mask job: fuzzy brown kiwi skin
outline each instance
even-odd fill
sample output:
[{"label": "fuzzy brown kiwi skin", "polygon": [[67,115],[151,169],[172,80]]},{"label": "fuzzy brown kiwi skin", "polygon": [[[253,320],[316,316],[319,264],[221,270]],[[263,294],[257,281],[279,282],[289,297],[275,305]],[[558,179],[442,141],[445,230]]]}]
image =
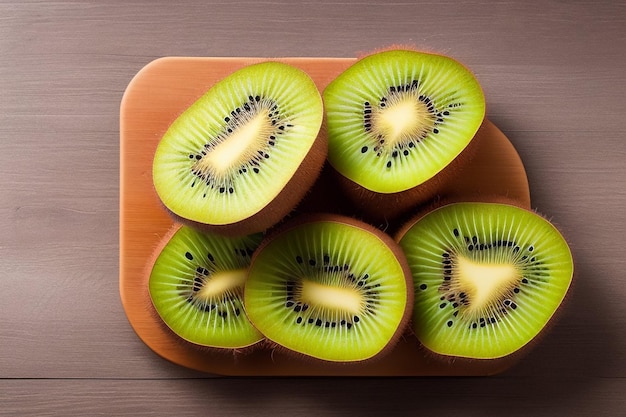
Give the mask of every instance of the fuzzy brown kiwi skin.
[{"label": "fuzzy brown kiwi skin", "polygon": [[289,349],[279,344],[268,339],[264,339],[261,343],[260,349],[268,353],[273,358],[281,358],[276,361],[281,361],[292,362],[298,366],[313,366],[314,370],[311,376],[317,375],[322,376],[336,375],[343,376],[372,375],[367,371],[383,363],[396,346],[402,340],[406,340],[409,335],[406,331],[397,336],[397,340],[390,346],[372,357],[363,360],[346,362],[334,361],[329,361],[314,357],[295,351]]},{"label": "fuzzy brown kiwi skin", "polygon": [[414,44],[391,44],[387,46],[374,49],[368,51],[364,51],[357,54],[357,59],[362,59],[371,55],[374,55],[382,52],[398,50],[405,50],[409,51],[427,53],[433,55],[443,55],[436,51],[425,47],[418,47]]},{"label": "fuzzy brown kiwi skin", "polygon": [[173,219],[175,222],[184,224],[204,232],[211,232],[231,237],[242,236],[265,231],[278,223],[296,207],[312,187],[320,175],[328,152],[328,141],[324,121],[315,141],[293,176],[275,198],[265,207],[255,214],[238,222],[220,225],[207,224],[191,220],[180,216],[170,210],[161,203],[161,205]]},{"label": "fuzzy brown kiwi skin", "polygon": [[[387,228],[392,235],[418,213],[428,211],[447,203],[467,201],[482,202],[497,202],[516,206],[526,209],[530,209],[531,205],[528,191],[519,193],[514,192],[510,195],[507,190],[501,186],[491,187],[488,183],[485,190],[481,190],[482,185],[478,184],[487,181],[487,177],[479,177],[481,181],[477,181],[475,169],[479,164],[483,154],[490,145],[491,138],[497,131],[497,127],[486,118],[479,128],[472,142],[473,147],[466,150],[471,153],[467,162],[451,168],[452,172],[446,176],[447,180],[438,186],[436,194],[426,201],[421,201],[387,222]],[[496,171],[498,175],[507,175],[509,171]],[[459,187],[459,178],[463,178],[460,184],[465,184],[463,188]],[[467,178],[474,178],[468,185]]]},{"label": "fuzzy brown kiwi skin", "polygon": [[[175,333],[161,318],[154,305],[149,290],[149,280],[153,266],[161,252],[174,235],[180,228],[182,224],[175,224],[162,237],[155,247],[151,256],[146,263],[143,273],[141,277],[142,283],[141,287],[145,294],[142,298],[145,302],[144,307],[153,318],[153,323],[158,323],[158,327],[167,335],[168,340],[174,343],[181,348],[192,350],[203,354],[218,355],[225,358],[236,358],[243,355],[247,355],[258,350],[263,347],[264,338],[250,345],[236,348],[224,348],[201,345],[188,340]],[[164,357],[158,352],[160,356]]]},{"label": "fuzzy brown kiwi skin", "polygon": [[[472,159],[478,149],[481,136],[477,134],[481,126],[478,126],[466,148],[450,162],[450,163],[428,180],[410,189],[394,193],[379,193],[366,188],[339,173],[336,169],[332,168],[336,179],[350,201],[360,211],[359,214],[366,220],[373,223],[393,223],[398,217],[406,214],[410,209],[425,203],[437,196],[439,191],[447,185]],[[414,45],[394,44],[387,47],[377,49],[359,55],[358,60],[383,52],[398,50],[403,50],[450,57],[431,50],[421,49]],[[461,63],[457,61],[461,65],[466,68],[468,72],[472,72]]]},{"label": "fuzzy brown kiwi skin", "polygon": [[470,199],[466,198],[461,198],[454,196],[445,196],[439,195],[421,205],[415,207],[411,210],[405,213],[403,217],[398,218],[395,225],[396,226],[390,233],[398,243],[409,229],[420,219],[429,213],[437,209],[450,204],[461,203],[485,203],[504,204],[514,206],[526,210],[530,209],[516,199],[512,199],[505,196],[491,194],[487,194],[474,197]]},{"label": "fuzzy brown kiwi skin", "polygon": [[375,223],[396,223],[399,218],[408,214],[411,210],[436,198],[440,192],[450,181],[454,181],[455,175],[459,173],[463,167],[470,163],[480,145],[481,135],[475,134],[464,150],[439,172],[425,182],[407,190],[394,193],[380,193],[367,189],[339,173],[336,169],[331,168],[339,185],[351,203],[368,222]]},{"label": "fuzzy brown kiwi skin", "polygon": [[294,358],[329,367],[328,368],[356,366],[363,363],[372,363],[390,353],[402,337],[406,334],[413,308],[414,296],[413,280],[408,261],[400,245],[391,236],[368,223],[349,216],[335,213],[316,212],[314,213],[303,213],[287,220],[275,228],[267,232],[266,236],[252,256],[251,263],[253,265],[260,252],[277,237],[289,231],[302,225],[317,222],[334,222],[353,226],[371,233],[380,239],[392,252],[401,266],[407,288],[407,299],[401,320],[394,334],[387,345],[374,356],[362,360],[346,362],[339,362],[329,361],[293,351],[266,338],[262,345],[267,349],[280,351]]},{"label": "fuzzy brown kiwi skin", "polygon": [[509,370],[523,359],[528,352],[520,350],[512,353],[504,357],[491,359],[477,359],[461,357],[441,355],[428,349],[420,343],[416,336],[413,334],[412,341],[415,345],[418,352],[430,361],[436,362],[449,367],[450,372],[442,371],[443,374],[452,373],[458,375],[476,375],[491,376],[499,374]]},{"label": "fuzzy brown kiwi skin", "polygon": [[[456,370],[464,368],[481,368],[481,364],[490,363],[490,369],[497,369],[489,375],[501,373],[513,367],[525,358],[540,342],[550,331],[567,309],[567,305],[572,295],[575,280],[575,265],[570,285],[561,303],[545,325],[536,336],[519,349],[505,356],[487,359],[473,358],[445,355],[432,351],[420,343],[411,325],[407,331],[411,333],[419,349],[426,357],[448,365]],[[394,238],[398,243],[413,225],[420,219],[432,211],[447,205],[464,202],[489,203],[511,205],[538,215],[549,221],[546,216],[520,204],[518,200],[510,199],[501,196],[493,195],[471,200],[445,199],[434,201],[429,205],[422,208],[394,234]],[[570,244],[560,230],[561,234],[571,248]],[[550,223],[556,227],[554,223]]]},{"label": "fuzzy brown kiwi skin", "polygon": [[530,354],[550,332],[550,331],[560,319],[566,309],[566,303],[571,296],[573,281],[561,304],[550,319],[537,335],[526,344],[519,349],[505,356],[489,359],[461,357],[457,356],[445,355],[432,351],[420,343],[412,328],[410,329],[417,349],[427,358],[450,367],[456,372],[462,373],[463,369],[476,369],[481,370],[486,369],[490,370],[487,375],[496,375],[510,370],[515,366],[519,366]]}]

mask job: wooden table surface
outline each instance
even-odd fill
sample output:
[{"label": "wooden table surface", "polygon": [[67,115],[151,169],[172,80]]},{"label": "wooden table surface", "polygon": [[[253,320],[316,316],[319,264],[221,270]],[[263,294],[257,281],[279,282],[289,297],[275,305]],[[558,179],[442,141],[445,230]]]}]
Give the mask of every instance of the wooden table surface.
[{"label": "wooden table surface", "polygon": [[[0,3],[0,384],[0,415],[258,415],[374,416],[397,415],[618,416],[626,410],[626,258],[626,144],[626,3],[622,1],[545,1],[385,2],[381,0],[220,2],[214,1],[13,1]],[[498,377],[440,378],[218,378],[177,366],[159,357],[138,338],[125,316],[119,294],[120,100],[131,78],[150,61],[165,56],[347,57],[392,44],[407,44],[452,55],[473,70],[484,87],[488,103],[487,115],[512,140],[527,168],[533,207],[553,220],[569,238],[576,261],[576,283],[563,315],[537,347],[516,366]]]}]

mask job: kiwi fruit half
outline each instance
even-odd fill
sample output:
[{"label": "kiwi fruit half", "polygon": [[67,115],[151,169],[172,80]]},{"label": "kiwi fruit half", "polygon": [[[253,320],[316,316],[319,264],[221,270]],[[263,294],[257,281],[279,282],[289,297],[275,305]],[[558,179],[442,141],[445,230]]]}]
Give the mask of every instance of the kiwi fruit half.
[{"label": "kiwi fruit half", "polygon": [[250,268],[244,294],[245,306],[251,321],[270,341],[291,351],[327,362],[360,362],[380,356],[391,348],[405,328],[412,308],[413,293],[410,272],[404,256],[398,244],[385,234],[369,225],[356,220],[338,215],[309,215],[296,219],[291,224],[267,239],[256,252]]},{"label": "kiwi fruit half", "polygon": [[573,271],[573,259],[568,245],[558,230],[548,221],[534,212],[507,204],[487,202],[463,202],[444,205],[407,224],[397,237],[408,259],[412,273],[415,291],[415,300],[412,324],[413,330],[423,346],[438,355],[480,359],[495,359],[523,351],[542,331],[562,304],[572,281]]},{"label": "kiwi fruit half", "polygon": [[217,83],[178,117],[170,126],[158,144],[153,161],[153,180],[156,191],[163,204],[178,220],[197,227],[232,235],[244,235],[262,231],[275,224],[294,208],[316,179],[326,158],[327,148],[326,136],[320,134],[323,117],[323,107],[320,93],[311,78],[300,69],[280,62],[262,62],[241,68]]},{"label": "kiwi fruit half", "polygon": [[148,286],[151,299],[155,309],[162,321],[180,338],[197,345],[216,348],[235,349],[247,347],[260,341],[264,338],[250,323],[245,313],[243,303],[243,288],[252,254],[261,241],[263,235],[259,234],[243,237],[226,237],[219,235],[200,232],[187,226],[180,226],[164,239],[164,244],[152,266],[149,277]]},{"label": "kiwi fruit half", "polygon": [[456,60],[446,56],[409,50],[388,50],[361,58],[330,83],[323,92],[329,140],[328,161],[341,177],[350,198],[368,214],[390,217],[421,201],[425,201],[433,196],[446,168],[453,166],[451,162],[461,163],[470,156],[471,152],[464,153],[484,119],[485,113],[485,98],[481,87],[472,73]]}]

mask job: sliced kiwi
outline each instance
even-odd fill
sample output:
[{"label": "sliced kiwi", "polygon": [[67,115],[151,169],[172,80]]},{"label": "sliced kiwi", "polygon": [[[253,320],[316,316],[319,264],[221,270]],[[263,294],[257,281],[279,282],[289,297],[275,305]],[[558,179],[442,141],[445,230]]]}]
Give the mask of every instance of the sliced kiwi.
[{"label": "sliced kiwi", "polygon": [[250,346],[262,340],[263,336],[251,325],[245,313],[242,299],[244,282],[253,252],[263,237],[259,234],[243,237],[224,237],[220,235],[204,233],[183,225],[167,238],[150,271],[148,288],[155,310],[163,321],[173,332],[186,341],[199,345],[217,348],[234,349]]},{"label": "sliced kiwi", "polygon": [[337,215],[309,215],[270,238],[261,246],[254,256],[245,288],[244,302],[251,321],[268,339],[291,351],[328,362],[357,362],[379,357],[393,346],[404,329],[411,310],[413,294],[410,274],[406,260],[399,246],[388,236],[363,222]]},{"label": "sliced kiwi", "polygon": [[407,50],[389,50],[364,57],[347,69],[328,85],[323,94],[327,119],[327,128],[329,139],[328,159],[333,168],[347,181],[346,187],[353,199],[361,204],[363,208],[387,217],[433,195],[444,171],[454,161],[461,163],[471,152],[464,153],[482,122],[485,114],[485,99],[482,89],[474,75],[457,61],[446,56]]},{"label": "sliced kiwi", "polygon": [[573,273],[573,259],[567,243],[557,229],[547,220],[533,212],[507,204],[466,202],[446,205],[408,223],[397,237],[409,261],[414,281],[415,299],[412,326],[419,340],[427,349],[440,355],[478,359],[491,359],[504,357],[520,351],[541,333],[562,303],[571,284]]},{"label": "sliced kiwi", "polygon": [[319,134],[323,117],[322,99],[311,78],[301,70],[279,62],[264,62],[242,68],[217,83],[177,118],[171,125],[158,144],[153,163],[153,181],[157,194],[167,209],[183,222],[227,234],[249,234],[265,230],[283,218],[300,200],[315,180],[325,160],[327,148],[325,136]]}]

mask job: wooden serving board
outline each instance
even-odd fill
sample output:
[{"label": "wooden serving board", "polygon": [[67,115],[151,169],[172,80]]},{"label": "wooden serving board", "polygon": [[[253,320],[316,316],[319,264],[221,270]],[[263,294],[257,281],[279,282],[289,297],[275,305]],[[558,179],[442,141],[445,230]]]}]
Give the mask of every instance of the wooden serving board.
[{"label": "wooden serving board", "polygon": [[[261,58],[195,58],[169,57],[155,60],[139,71],[127,87],[121,103],[120,128],[120,295],[128,320],[141,340],[160,356],[177,364],[196,370],[219,375],[256,376],[388,376],[491,375],[506,369],[513,364],[514,358],[487,361],[441,360],[428,356],[412,336],[405,336],[387,356],[373,362],[347,365],[327,364],[286,354],[280,350],[262,349],[225,354],[206,350],[181,340],[162,323],[154,311],[149,297],[147,281],[151,260],[160,241],[175,224],[162,207],[152,186],[152,159],[158,142],[172,121],[216,82],[236,70],[252,63],[268,60]],[[489,121],[485,121],[479,132],[483,139],[474,159],[442,193],[456,198],[473,199],[496,194],[513,199],[530,209],[530,194],[525,169],[514,147],[501,131]],[[321,91],[337,75],[354,62],[355,58],[282,58],[277,59],[303,69],[311,76]]]}]

